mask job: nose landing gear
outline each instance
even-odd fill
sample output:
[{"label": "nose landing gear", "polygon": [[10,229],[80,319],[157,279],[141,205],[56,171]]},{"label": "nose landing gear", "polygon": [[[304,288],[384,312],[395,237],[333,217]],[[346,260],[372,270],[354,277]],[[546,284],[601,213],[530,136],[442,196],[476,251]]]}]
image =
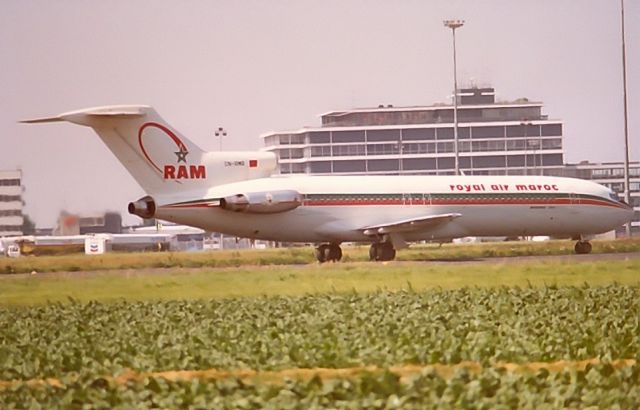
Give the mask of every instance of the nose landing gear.
[{"label": "nose landing gear", "polygon": [[592,245],[587,241],[579,240],[576,244],[574,249],[576,254],[587,254],[591,253],[592,247]]},{"label": "nose landing gear", "polygon": [[332,261],[336,262],[341,260],[342,256],[342,251],[339,244],[331,243],[333,244],[322,244],[318,246],[315,250],[315,255],[317,260],[321,263]]}]

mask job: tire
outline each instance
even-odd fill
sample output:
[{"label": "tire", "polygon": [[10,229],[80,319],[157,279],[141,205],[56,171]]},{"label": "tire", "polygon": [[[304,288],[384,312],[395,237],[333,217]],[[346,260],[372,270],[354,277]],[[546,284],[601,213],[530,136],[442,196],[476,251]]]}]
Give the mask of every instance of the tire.
[{"label": "tire", "polygon": [[326,256],[325,249],[325,245],[321,245],[315,249],[315,256],[319,263],[323,263],[327,261],[326,260],[325,254]]},{"label": "tire", "polygon": [[591,253],[592,249],[592,244],[591,246],[590,242],[584,241],[578,241],[575,246],[574,249],[576,254],[587,254]]},{"label": "tire", "polygon": [[337,261],[335,262],[340,261],[343,255],[342,256],[342,251],[339,245],[330,245],[331,255],[331,259],[329,260]]},{"label": "tire", "polygon": [[379,260],[386,261],[390,261],[394,259],[395,257],[396,252],[392,245],[389,243],[385,243],[380,246],[381,254]]},{"label": "tire", "polygon": [[369,253],[370,261],[376,261],[380,259],[378,259],[379,253],[378,244],[374,243],[370,246]]}]

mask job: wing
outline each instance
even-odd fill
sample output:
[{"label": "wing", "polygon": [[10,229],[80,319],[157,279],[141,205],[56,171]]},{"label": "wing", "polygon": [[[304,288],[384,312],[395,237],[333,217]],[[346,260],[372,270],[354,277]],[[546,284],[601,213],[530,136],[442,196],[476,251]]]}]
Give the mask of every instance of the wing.
[{"label": "wing", "polygon": [[403,237],[404,233],[427,231],[442,223],[448,222],[463,215],[459,213],[448,213],[444,214],[432,215],[408,219],[362,228],[362,232],[367,236],[388,235],[395,249],[399,249],[406,248],[408,245]]}]

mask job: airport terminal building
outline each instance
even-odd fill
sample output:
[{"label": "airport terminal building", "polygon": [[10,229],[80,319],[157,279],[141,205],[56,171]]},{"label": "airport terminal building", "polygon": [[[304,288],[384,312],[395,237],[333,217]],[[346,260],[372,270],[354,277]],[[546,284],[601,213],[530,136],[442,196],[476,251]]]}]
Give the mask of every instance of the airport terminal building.
[{"label": "airport terminal building", "polygon": [[[263,134],[266,149],[277,154],[281,174],[401,174],[454,175],[454,145],[453,104],[409,107],[380,106],[376,108],[334,111],[321,115],[321,126],[290,131]],[[458,132],[460,169],[467,175],[511,175],[540,174],[563,165],[562,121],[551,119],[542,113],[543,104],[522,99],[511,102],[496,102],[494,88],[469,88],[460,90],[458,97]]]},{"label": "airport terminal building", "polygon": [[22,235],[23,217],[23,201],[22,194],[23,190],[21,181],[22,177],[20,170],[10,170],[4,171],[0,170],[0,237],[7,236],[15,236]]},{"label": "airport terminal building", "polygon": [[[430,106],[396,107],[390,105],[374,108],[333,111],[321,115],[321,125],[291,131],[273,132],[262,135],[266,150],[274,152],[278,159],[280,174],[295,174],[344,175],[373,174],[454,175],[454,149],[453,104],[436,104]],[[622,163],[594,163],[564,164],[563,121],[558,119],[551,119],[543,113],[543,103],[530,101],[524,98],[509,102],[496,102],[494,88],[473,88],[459,89],[458,96],[458,136],[460,169],[466,175],[547,175],[573,177],[593,180],[614,190],[624,196],[624,169]],[[640,231],[640,163],[631,163],[630,174],[631,205],[635,207],[634,231]]]}]

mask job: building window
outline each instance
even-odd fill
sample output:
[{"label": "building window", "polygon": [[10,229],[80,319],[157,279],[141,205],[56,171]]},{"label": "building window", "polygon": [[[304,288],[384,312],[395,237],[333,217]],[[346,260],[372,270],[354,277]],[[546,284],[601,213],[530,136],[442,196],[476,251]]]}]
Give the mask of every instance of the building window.
[{"label": "building window", "polygon": [[334,161],[333,166],[333,171],[337,173],[348,172],[366,172],[366,165],[364,160],[348,160],[346,161]]},{"label": "building window", "polygon": [[291,144],[305,144],[305,140],[306,136],[303,134],[292,134],[291,137]]},{"label": "building window", "polygon": [[306,164],[294,163],[289,165],[291,165],[291,173],[305,173],[306,171]]},{"label": "building window", "polygon": [[507,140],[506,143],[507,150],[524,150],[525,148],[525,140],[517,139],[519,140]]},{"label": "building window", "polygon": [[437,145],[437,152],[440,153],[444,153],[453,152],[454,150],[454,143],[452,142],[438,142]]},{"label": "building window", "polygon": [[22,214],[21,210],[17,210],[13,209],[15,210],[0,210],[0,217],[5,217],[18,216],[18,217],[22,216]]},{"label": "building window", "polygon": [[365,131],[334,131],[332,134],[332,139],[333,143],[338,143],[359,142],[365,142]]},{"label": "building window", "polygon": [[286,174],[290,173],[291,167],[289,163],[281,163],[280,166],[280,173],[282,174]]},{"label": "building window", "polygon": [[317,162],[311,162],[310,165],[310,169],[311,173],[330,173],[331,171],[331,162],[329,161],[319,161]]},{"label": "building window", "polygon": [[402,137],[403,141],[427,140],[431,140],[435,139],[435,128],[428,128],[426,129],[406,129],[402,130]]},{"label": "building window", "polygon": [[21,201],[21,196],[19,195],[0,195],[0,202],[4,202]]},{"label": "building window", "polygon": [[276,145],[278,142],[278,136],[274,135],[272,135],[265,138],[265,145],[269,146],[274,145]]},{"label": "building window", "polygon": [[504,140],[496,140],[492,141],[472,141],[472,152],[498,151],[505,151],[505,144]]},{"label": "building window", "polygon": [[543,155],[542,156],[542,165],[547,166],[558,165],[562,165],[563,163],[563,155],[561,154],[545,154]]},{"label": "building window", "polygon": [[403,147],[403,154],[418,154],[431,153],[435,153],[436,145],[435,143],[406,143],[402,145]]},{"label": "building window", "polygon": [[398,141],[400,136],[399,130],[396,129],[392,130],[368,130],[366,137],[368,142],[389,141]]},{"label": "building window", "polygon": [[342,156],[365,155],[365,145],[360,144],[356,145],[336,145],[332,147],[333,156]]},{"label": "building window", "polygon": [[525,165],[525,156],[523,155],[508,155],[507,158],[507,166],[510,167],[521,167]]},{"label": "building window", "polygon": [[279,150],[279,158],[282,159],[289,159],[290,157],[290,150],[288,149],[283,149]]},{"label": "building window", "polygon": [[398,154],[399,150],[399,144],[375,144],[367,145],[366,150],[367,148],[367,155],[391,155]]},{"label": "building window", "polygon": [[327,145],[323,146],[312,146],[311,149],[311,156],[314,157],[326,157],[331,156],[331,146]]},{"label": "building window", "polygon": [[470,128],[468,127],[458,127],[458,139],[469,139],[470,137]]},{"label": "building window", "polygon": [[542,142],[542,148],[545,149],[558,149],[562,147],[562,140],[559,138],[554,138],[552,139],[543,139]]},{"label": "building window", "polygon": [[20,179],[0,179],[0,186],[20,186]]},{"label": "building window", "polygon": [[524,134],[529,137],[534,136],[540,136],[541,130],[539,125],[528,124],[524,124]]},{"label": "building window", "polygon": [[310,132],[309,135],[309,142],[312,144],[325,144],[330,143],[330,133],[328,132]]},{"label": "building window", "polygon": [[525,135],[525,127],[522,125],[513,125],[515,126],[510,126],[506,127],[507,137],[524,137]]},{"label": "building window", "polygon": [[445,157],[441,158],[437,158],[437,169],[439,170],[454,169],[455,167],[455,159],[452,157]]},{"label": "building window", "polygon": [[497,168],[501,167],[504,168],[506,164],[505,156],[479,156],[473,158],[473,164],[474,168]]},{"label": "building window", "polygon": [[282,159],[295,159],[302,158],[304,157],[303,153],[303,149],[282,149],[278,151],[275,151],[279,153],[279,158]]},{"label": "building window", "polygon": [[436,139],[439,140],[444,140],[453,139],[454,135],[454,129],[452,128],[437,128],[436,135]]},{"label": "building window", "polygon": [[495,126],[490,126],[486,127],[473,127],[471,130],[471,137],[475,139],[486,138],[504,138],[505,134],[505,127]]},{"label": "building window", "polygon": [[436,170],[436,158],[410,158],[408,159],[403,159],[403,170]]},{"label": "building window", "polygon": [[547,125],[542,125],[542,133],[541,131],[542,136],[562,136],[562,125],[560,124],[545,124]]},{"label": "building window", "polygon": [[395,171],[399,170],[399,161],[394,159],[384,159],[380,160],[369,160],[367,167],[368,171]]}]

